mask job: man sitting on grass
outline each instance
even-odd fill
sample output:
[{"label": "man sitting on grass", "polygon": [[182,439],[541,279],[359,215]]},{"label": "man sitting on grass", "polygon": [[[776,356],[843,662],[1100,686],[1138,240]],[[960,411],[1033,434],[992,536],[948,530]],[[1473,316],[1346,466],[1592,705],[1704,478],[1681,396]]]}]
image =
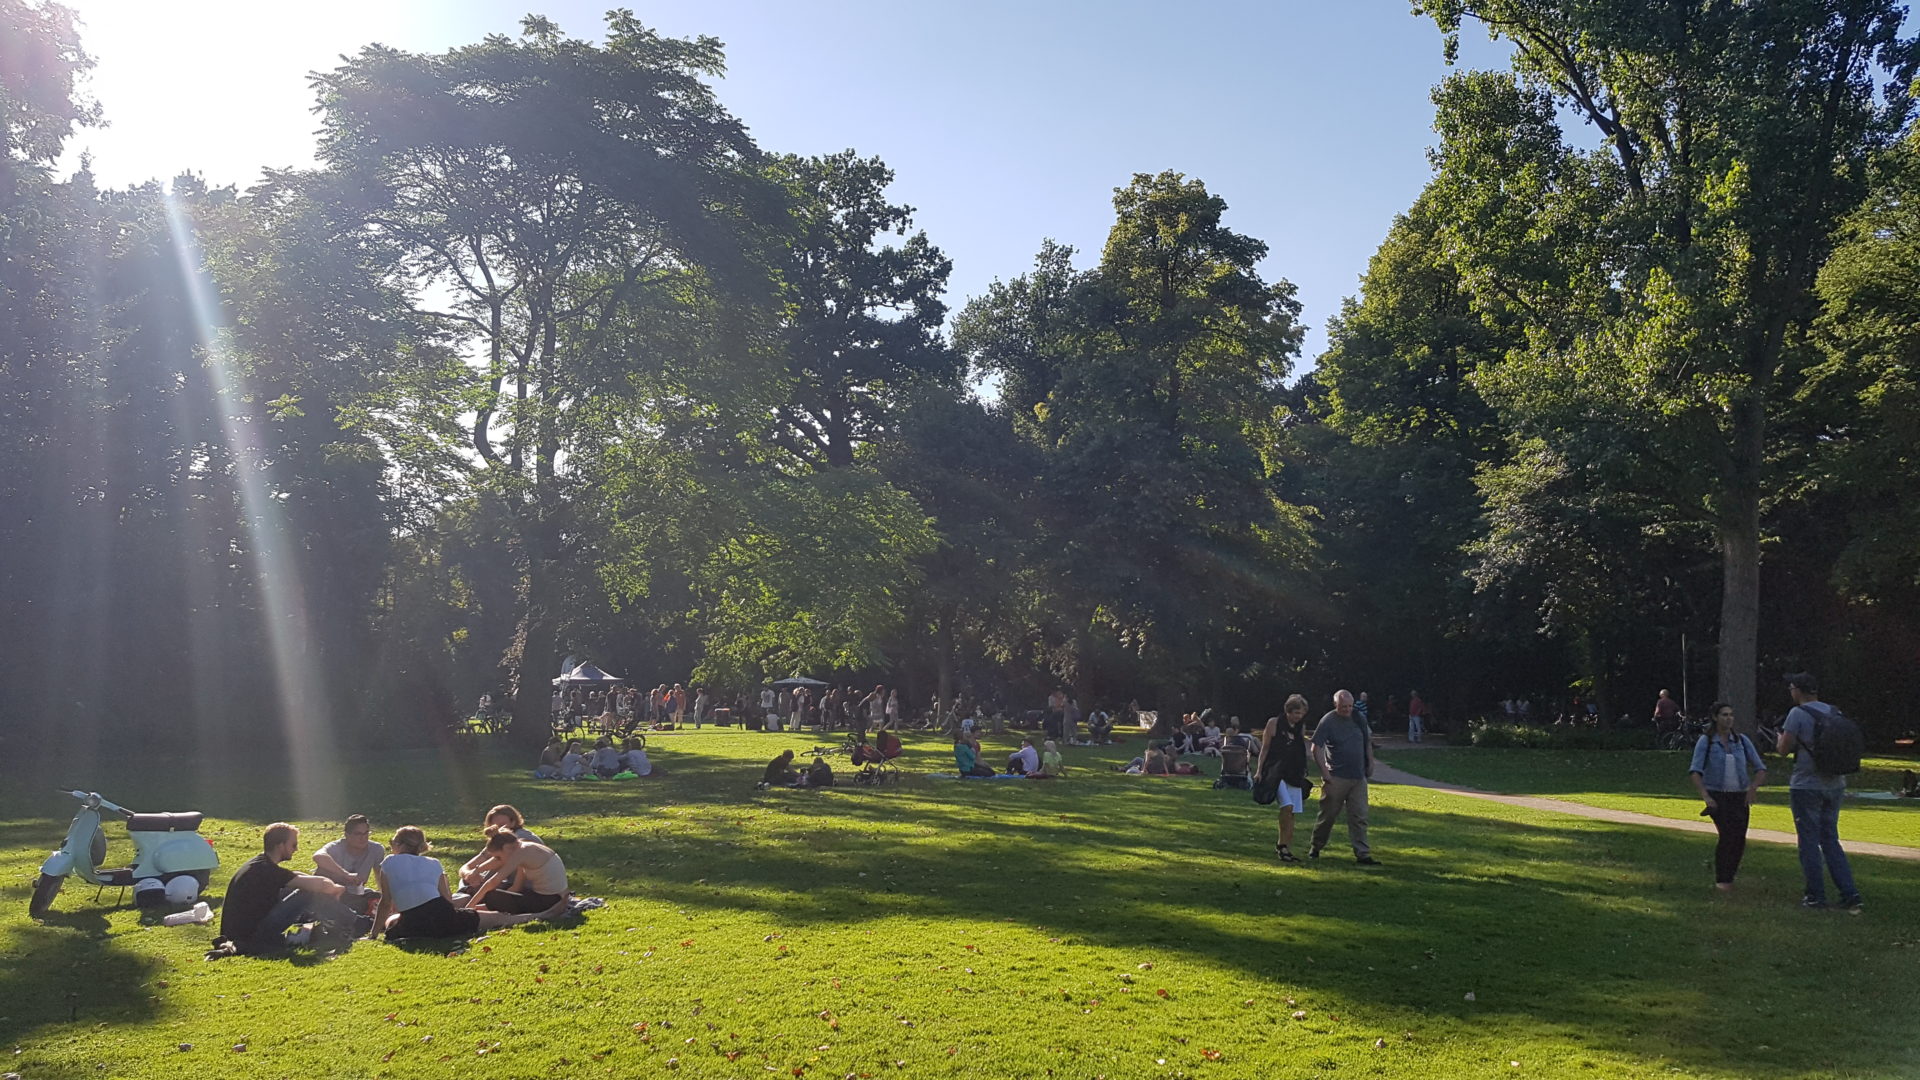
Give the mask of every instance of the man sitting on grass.
[{"label": "man sitting on grass", "polygon": [[783,751],[766,766],[762,780],[758,786],[763,788],[791,786],[800,778],[793,765],[795,755],[793,750],[789,749]]},{"label": "man sitting on grass", "polygon": [[[315,852],[314,861],[317,874],[342,885],[348,894],[367,897],[369,901],[377,901],[378,896],[365,887],[375,879],[374,870],[385,856],[385,848],[379,843],[370,841],[370,820],[364,814],[353,814],[345,820],[342,838],[331,841]],[[365,910],[371,910],[370,902]]]},{"label": "man sitting on grass", "polygon": [[1008,772],[1017,775],[1028,775],[1038,772],[1040,764],[1038,753],[1035,749],[1030,738],[1023,738],[1019,749],[1008,756]]},{"label": "man sitting on grass", "polygon": [[[367,932],[373,921],[352,911],[341,902],[344,886],[325,877],[295,873],[282,866],[297,850],[299,832],[295,826],[283,822],[270,825],[263,834],[263,852],[244,863],[229,884],[223,905],[220,937],[214,943],[217,952],[225,942],[232,952],[249,955],[273,952],[287,945],[303,945],[310,942],[316,920],[344,930],[355,938]],[[289,925],[302,924],[289,932]]]}]

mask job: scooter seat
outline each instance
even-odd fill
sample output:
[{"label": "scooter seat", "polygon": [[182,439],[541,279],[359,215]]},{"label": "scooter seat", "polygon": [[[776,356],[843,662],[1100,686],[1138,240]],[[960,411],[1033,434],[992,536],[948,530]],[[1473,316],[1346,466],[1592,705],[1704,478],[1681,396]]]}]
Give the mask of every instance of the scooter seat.
[{"label": "scooter seat", "polygon": [[174,813],[136,813],[126,820],[128,831],[146,832],[196,831],[202,821],[204,815],[200,812],[178,812]]}]

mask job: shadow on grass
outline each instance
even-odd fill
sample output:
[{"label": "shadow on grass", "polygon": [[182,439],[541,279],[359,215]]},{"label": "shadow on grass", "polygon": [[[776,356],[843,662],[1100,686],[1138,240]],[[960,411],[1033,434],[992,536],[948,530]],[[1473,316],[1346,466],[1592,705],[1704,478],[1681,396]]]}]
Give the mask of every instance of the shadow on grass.
[{"label": "shadow on grass", "polygon": [[[161,963],[129,950],[109,934],[105,911],[93,908],[74,911],[54,910],[41,923],[11,922],[0,935],[0,1046],[10,1046],[46,1029],[67,1026],[79,1031],[101,1022],[124,1024],[149,1022],[156,1014],[156,1003],[146,985]],[[10,889],[0,892],[0,902],[24,912],[28,900],[25,890]]]},{"label": "shadow on grass", "polygon": [[[1039,932],[1011,937],[1006,949],[1043,964],[1047,949],[1091,945],[1124,952],[1126,962],[1184,961],[1246,981],[1386,1014],[1431,1016],[1446,1030],[1492,1032],[1677,1066],[1776,1078],[1822,1070],[1877,1076],[1899,1074],[1917,1051],[1908,1017],[1920,1002],[1903,950],[1886,948],[1888,935],[1911,937],[1920,906],[1920,869],[1877,862],[1859,867],[1874,906],[1868,919],[1820,918],[1790,909],[1795,874],[1789,849],[1749,851],[1745,900],[1717,906],[1706,898],[1711,843],[1699,837],[1512,811],[1427,792],[1376,788],[1374,847],[1387,866],[1365,871],[1346,858],[1342,829],[1321,864],[1285,869],[1272,865],[1273,812],[1207,782],[1120,777],[1102,768],[1137,746],[1074,753],[1072,778],[1055,784],[933,782],[918,777],[899,787],[753,792],[763,760],[804,738],[677,740],[652,750],[673,772],[663,780],[569,785],[534,782],[511,759],[396,755],[354,775],[351,792],[382,830],[408,821],[427,827],[452,865],[478,845],[479,815],[494,801],[514,802],[567,859],[577,891],[685,911],[743,912],[799,939],[859,927],[873,934],[830,939],[875,971],[960,955],[945,922],[1014,920]],[[138,958],[119,953],[98,916],[22,930],[0,921],[8,946],[0,1003],[33,997],[32,1012],[0,1006],[10,1036],[64,1022],[61,994],[101,981],[137,989],[147,974]],[[265,785],[210,793],[209,810],[239,821],[224,858],[258,825],[285,813]],[[914,739],[904,760],[910,771],[948,768],[948,742]],[[1824,1002],[1818,1040],[1790,1037],[1814,1000]],[[61,975],[71,954],[112,975],[107,981]],[[130,989],[124,1015],[137,1022],[151,1003]],[[448,942],[395,946],[444,956]],[[24,892],[0,897],[24,911]]]},{"label": "shadow on grass", "polygon": [[[687,791],[665,819],[640,806],[569,842],[568,860],[606,874],[618,888],[691,911],[734,908],[800,932],[911,920],[1011,916],[1049,935],[1154,955],[1185,957],[1263,981],[1279,976],[1301,987],[1468,1024],[1509,1023],[1631,1057],[1657,1050],[1674,1064],[1780,1076],[1822,1066],[1882,1076],[1910,1058],[1912,1037],[1878,1028],[1892,997],[1915,998],[1895,958],[1874,961],[1862,945],[1912,917],[1920,873],[1876,863],[1869,872],[1888,901],[1878,931],[1837,916],[1822,924],[1791,908],[1791,851],[1750,854],[1749,871],[1786,883],[1762,905],[1716,909],[1706,898],[1711,842],[1652,829],[1523,820],[1405,805],[1378,788],[1373,842],[1389,866],[1373,872],[1351,865],[1340,829],[1320,865],[1284,870],[1267,864],[1272,818],[1236,793],[1092,773],[1082,786],[955,785],[868,792],[768,792],[749,799]],[[1873,986],[1870,1006],[1825,1025],[1818,1046],[1778,1036],[1785,1047],[1759,1051],[1749,1024],[1702,1024],[1704,1015],[1744,1016],[1767,1025],[1793,1022],[1793,1001],[1854,994]],[[1799,956],[1868,954],[1867,963],[1799,964],[1765,947],[1791,933]],[[913,958],[945,942],[869,944]]]}]

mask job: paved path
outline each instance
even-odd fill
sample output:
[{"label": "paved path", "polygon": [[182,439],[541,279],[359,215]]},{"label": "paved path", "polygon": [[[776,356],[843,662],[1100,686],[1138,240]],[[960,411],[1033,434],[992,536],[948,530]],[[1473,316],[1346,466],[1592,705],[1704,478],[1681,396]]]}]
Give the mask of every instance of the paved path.
[{"label": "paved path", "polygon": [[[1413,775],[1379,760],[1373,777],[1376,782],[1421,787],[1518,807],[1624,824],[1649,826],[1714,835],[1717,830],[1710,821],[1669,818],[1637,812],[1591,806],[1563,800],[1532,796],[1505,795],[1476,790]],[[1870,855],[1920,862],[1920,848],[1897,845],[1847,840],[1843,845],[1850,855]],[[1749,840],[1797,846],[1797,838],[1791,833],[1766,829],[1748,829]],[[1394,749],[1410,749],[1404,745]]]}]

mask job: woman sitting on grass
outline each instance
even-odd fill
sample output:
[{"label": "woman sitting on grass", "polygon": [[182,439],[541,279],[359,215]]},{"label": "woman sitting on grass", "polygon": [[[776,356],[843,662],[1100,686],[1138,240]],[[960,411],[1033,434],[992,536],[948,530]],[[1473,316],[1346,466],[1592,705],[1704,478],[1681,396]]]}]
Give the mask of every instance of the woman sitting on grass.
[{"label": "woman sitting on grass", "polygon": [[442,864],[431,856],[423,831],[417,826],[402,826],[393,834],[387,856],[376,869],[381,898],[375,913],[375,933],[383,929],[390,940],[408,938],[466,938],[493,929],[525,923],[540,917],[540,913],[511,913],[500,911],[463,910],[455,908]]},{"label": "woman sitting on grass", "polygon": [[1061,777],[1064,771],[1063,759],[1054,740],[1046,740],[1043,745],[1043,751],[1040,755],[1038,770],[1028,774],[1030,779],[1051,779]]},{"label": "woman sitting on grass", "polygon": [[486,853],[494,859],[494,872],[463,904],[468,908],[516,914],[559,913],[567,901],[568,886],[565,868],[559,856],[544,844],[524,841],[510,828],[500,826],[489,830]]},{"label": "woman sitting on grass", "polygon": [[[520,812],[511,804],[498,804],[489,810],[483,822],[483,834],[490,835],[495,829],[503,827],[512,831],[523,841],[536,844],[543,843],[539,837],[527,828]],[[498,861],[487,848],[477,854],[460,868],[461,892],[471,893],[480,887],[497,869]]]},{"label": "woman sitting on grass", "polygon": [[980,764],[977,745],[968,732],[963,731],[955,735],[954,750],[958,774],[963,777],[990,777],[995,775],[993,768]]},{"label": "woman sitting on grass", "polygon": [[560,780],[576,780],[585,775],[587,764],[585,756],[581,751],[578,743],[569,741],[560,762]]}]

